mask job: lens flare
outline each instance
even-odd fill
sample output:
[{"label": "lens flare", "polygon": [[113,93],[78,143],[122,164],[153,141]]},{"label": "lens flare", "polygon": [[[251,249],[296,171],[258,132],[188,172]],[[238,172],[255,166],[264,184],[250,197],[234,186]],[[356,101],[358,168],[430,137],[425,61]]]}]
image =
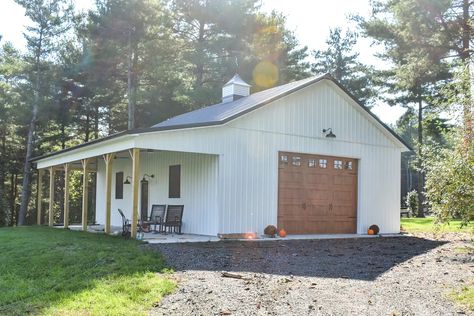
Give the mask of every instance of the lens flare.
[{"label": "lens flare", "polygon": [[277,67],[272,63],[268,61],[263,61],[256,65],[253,71],[253,80],[259,87],[266,88],[270,88],[274,86],[278,82],[279,76],[279,71]]}]

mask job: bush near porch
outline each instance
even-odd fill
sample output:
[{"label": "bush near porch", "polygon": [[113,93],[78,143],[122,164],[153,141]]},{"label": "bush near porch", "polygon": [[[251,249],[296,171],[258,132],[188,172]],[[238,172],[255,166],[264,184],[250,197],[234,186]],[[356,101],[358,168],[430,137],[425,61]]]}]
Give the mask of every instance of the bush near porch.
[{"label": "bush near porch", "polygon": [[0,315],[44,314],[51,315],[145,315],[163,296],[173,291],[175,284],[167,276],[167,272],[162,257],[155,253],[141,249],[140,242],[133,240],[125,240],[119,237],[41,227],[0,228]]}]

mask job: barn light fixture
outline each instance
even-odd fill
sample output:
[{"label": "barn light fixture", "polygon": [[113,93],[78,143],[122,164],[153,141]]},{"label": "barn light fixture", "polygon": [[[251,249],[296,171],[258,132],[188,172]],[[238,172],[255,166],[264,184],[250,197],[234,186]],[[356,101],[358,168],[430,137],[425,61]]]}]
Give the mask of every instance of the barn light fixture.
[{"label": "barn light fixture", "polygon": [[130,179],[132,179],[132,177],[131,176],[127,176],[125,181],[124,184],[131,184]]},{"label": "barn light fixture", "polygon": [[144,175],[141,181],[144,182],[148,181],[147,180],[147,178],[154,178],[154,174],[148,175],[149,174],[144,174]]},{"label": "barn light fixture", "polygon": [[322,132],[325,133],[327,138],[336,138],[336,135],[332,132],[332,128],[326,128],[328,129],[323,129]]}]

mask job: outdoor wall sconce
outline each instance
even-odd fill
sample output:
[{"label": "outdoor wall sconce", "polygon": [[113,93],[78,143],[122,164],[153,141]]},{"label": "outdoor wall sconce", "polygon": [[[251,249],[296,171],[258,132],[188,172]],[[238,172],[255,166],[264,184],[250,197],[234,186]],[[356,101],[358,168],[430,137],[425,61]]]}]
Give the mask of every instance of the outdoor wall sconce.
[{"label": "outdoor wall sconce", "polygon": [[149,174],[144,174],[144,175],[141,181],[144,182],[148,181],[147,180],[147,178],[154,178],[154,174],[148,175]]},{"label": "outdoor wall sconce", "polygon": [[327,138],[336,138],[336,135],[332,132],[332,128],[326,128],[328,129],[323,129],[322,132],[325,133]]},{"label": "outdoor wall sconce", "polygon": [[[149,174],[144,174],[143,178],[142,178],[141,182],[143,182],[147,181],[147,178],[154,178],[154,174],[148,175]],[[130,180],[132,180],[132,177],[131,176],[127,176],[125,181],[124,184],[131,184]]]}]

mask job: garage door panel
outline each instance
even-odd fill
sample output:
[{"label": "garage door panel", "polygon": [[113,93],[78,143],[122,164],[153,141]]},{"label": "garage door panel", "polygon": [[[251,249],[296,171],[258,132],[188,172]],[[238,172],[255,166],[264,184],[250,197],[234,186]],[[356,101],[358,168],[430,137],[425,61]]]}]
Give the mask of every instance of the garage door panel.
[{"label": "garage door panel", "polygon": [[308,191],[315,190],[317,191],[328,190],[327,184],[322,184],[306,183],[303,187],[300,181],[300,183],[296,182],[292,182],[290,183],[286,183],[279,189],[283,190],[288,189],[303,191]]},{"label": "garage door panel", "polygon": [[340,220],[335,220],[333,219],[329,220],[321,218],[322,219],[308,220],[302,222],[301,219],[290,220],[286,220],[282,223],[286,229],[289,234],[308,234],[308,231],[315,231],[319,234],[334,234],[334,230],[342,234],[347,233],[353,233],[356,228],[356,221]]},{"label": "garage door panel", "polygon": [[[289,234],[298,234],[319,233],[323,234],[336,233],[355,233],[357,220],[357,160],[346,158],[302,154],[296,153],[279,153],[287,156],[285,161],[279,160],[278,222],[278,226],[286,229]],[[293,156],[298,158],[293,160]]]},{"label": "garage door panel", "polygon": [[286,217],[298,218],[302,219],[310,217],[317,217],[335,215],[334,209],[332,210],[326,205],[312,205],[305,207],[307,208],[302,208],[301,205],[285,205],[281,210],[279,215]]},{"label": "garage door panel", "polygon": [[354,198],[352,190],[348,190],[349,188],[344,187],[339,190],[341,191],[336,191],[332,192],[333,196],[333,203],[334,205],[348,201],[352,202]]},{"label": "garage door panel", "polygon": [[334,176],[333,184],[338,185],[346,185],[353,186],[354,184],[354,175],[348,174],[349,175]]}]

